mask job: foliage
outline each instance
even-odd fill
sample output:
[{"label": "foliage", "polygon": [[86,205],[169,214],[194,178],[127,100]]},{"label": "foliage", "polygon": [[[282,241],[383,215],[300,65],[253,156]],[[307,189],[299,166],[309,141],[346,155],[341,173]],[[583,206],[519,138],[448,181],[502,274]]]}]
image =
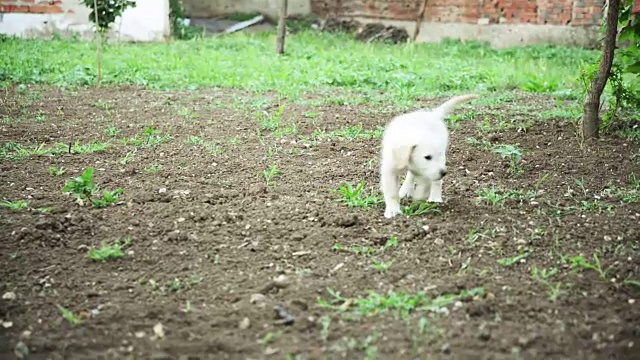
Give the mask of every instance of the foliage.
[{"label": "foliage", "polygon": [[85,5],[91,9],[89,20],[94,23],[96,22],[95,8],[97,7],[98,14],[97,19],[97,28],[99,32],[106,32],[119,16],[129,7],[133,8],[137,6],[134,1],[124,0],[82,0]]},{"label": "foliage", "polygon": [[95,196],[99,191],[93,180],[93,175],[94,169],[90,167],[85,170],[81,176],[67,180],[64,187],[62,189],[63,192],[70,192],[75,197],[76,197],[80,204],[91,203],[94,207],[99,208],[105,207],[117,201],[119,195],[123,193],[123,189],[117,189],[112,191],[104,190],[102,194],[102,199],[95,197]]},{"label": "foliage", "polygon": [[[628,110],[634,113],[640,106],[640,84],[638,76],[640,72],[640,23],[632,13],[634,0],[622,0],[618,20],[618,40],[619,46],[616,50],[613,64],[608,80],[608,89],[611,94],[606,112],[603,117],[600,127],[604,130],[611,128],[616,121],[620,110]],[[580,78],[585,93],[598,70],[599,58],[594,64],[585,66],[581,70]],[[607,26],[603,20],[602,30]],[[640,115],[636,113],[630,114],[635,117]]]},{"label": "foliage", "polygon": [[183,0],[170,0],[169,3],[170,10],[169,15],[171,29],[171,33],[175,38],[185,40],[199,37],[202,35],[202,31],[199,29],[185,24],[186,14],[183,4]]}]

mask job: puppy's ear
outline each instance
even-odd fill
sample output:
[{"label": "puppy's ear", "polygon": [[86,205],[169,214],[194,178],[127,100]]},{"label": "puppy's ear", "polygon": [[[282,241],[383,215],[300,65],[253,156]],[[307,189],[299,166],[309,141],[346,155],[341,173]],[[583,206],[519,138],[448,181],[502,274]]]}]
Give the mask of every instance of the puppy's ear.
[{"label": "puppy's ear", "polygon": [[408,166],[413,152],[417,145],[410,146],[405,146],[394,149],[393,154],[393,158],[397,168],[404,168]]}]

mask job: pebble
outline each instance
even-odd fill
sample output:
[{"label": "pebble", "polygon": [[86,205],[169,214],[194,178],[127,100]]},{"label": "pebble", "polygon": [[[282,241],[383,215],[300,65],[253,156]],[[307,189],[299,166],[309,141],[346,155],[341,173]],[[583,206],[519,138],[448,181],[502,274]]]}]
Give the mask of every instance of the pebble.
[{"label": "pebble", "polygon": [[5,300],[15,300],[16,298],[16,294],[13,292],[7,292],[3,294],[2,299]]},{"label": "pebble", "polygon": [[289,279],[284,275],[280,275],[274,279],[274,285],[278,288],[282,289],[288,287],[290,284]]},{"label": "pebble", "polygon": [[250,303],[259,306],[264,306],[266,301],[266,299],[265,295],[258,293],[254,294],[252,294],[250,298]]},{"label": "pebble", "polygon": [[250,320],[246,317],[242,319],[239,324],[239,328],[243,330],[249,328],[250,326]]},{"label": "pebble", "polygon": [[448,354],[451,352],[450,345],[449,343],[446,343],[442,345],[441,350],[443,353]]},{"label": "pebble", "polygon": [[438,238],[434,240],[434,243],[439,246],[443,246],[444,244],[444,240],[440,238]]}]

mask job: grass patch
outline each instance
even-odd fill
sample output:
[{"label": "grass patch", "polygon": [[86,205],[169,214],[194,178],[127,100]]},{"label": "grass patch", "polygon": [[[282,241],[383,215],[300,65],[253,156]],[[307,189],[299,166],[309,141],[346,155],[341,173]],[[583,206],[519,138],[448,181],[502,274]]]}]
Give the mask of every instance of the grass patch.
[{"label": "grass patch", "polygon": [[362,181],[354,188],[352,184],[348,182],[341,184],[337,191],[342,197],[335,201],[345,203],[349,208],[360,207],[366,208],[375,206],[383,202],[383,198],[380,194],[373,192],[369,194],[365,189],[366,182]]},{"label": "grass patch", "polygon": [[98,248],[91,248],[88,253],[88,258],[96,262],[103,262],[121,258],[125,257],[125,253],[123,252],[123,248],[130,244],[130,240],[128,239],[121,243],[117,240],[112,244],[108,244],[104,243]]},{"label": "grass patch", "polygon": [[[493,49],[487,44],[449,40],[438,43],[395,45],[379,43],[360,43],[343,34],[318,33],[314,30],[305,30],[292,35],[287,44],[287,58],[273,57],[274,31],[260,33],[240,32],[227,36],[140,46],[126,43],[109,44],[102,49],[102,84],[138,84],[155,89],[193,89],[201,87],[230,87],[262,92],[276,88],[286,96],[294,96],[311,91],[335,89],[350,90],[368,97],[383,90],[387,98],[400,102],[437,94],[480,90],[485,89],[495,91],[518,89],[539,93],[579,87],[579,70],[582,63],[594,63],[599,53],[595,51],[546,45]],[[4,81],[22,83],[43,83],[67,86],[81,86],[95,83],[95,51],[82,42],[61,39],[47,40],[24,40],[6,37],[0,50],[0,64]]]},{"label": "grass patch", "polygon": [[350,317],[357,318],[373,316],[391,312],[400,318],[405,319],[412,313],[416,311],[425,311],[437,313],[447,312],[446,308],[457,301],[484,295],[484,288],[478,287],[455,294],[446,294],[433,298],[429,298],[423,290],[414,294],[402,291],[397,291],[389,290],[385,296],[371,290],[366,297],[356,298],[349,298],[343,297],[340,293],[328,288],[327,290],[332,298],[330,300],[318,299],[319,306],[340,311]]},{"label": "grass patch", "polygon": [[12,201],[7,200],[3,201],[0,201],[0,207],[4,207],[13,210],[19,210],[23,209],[28,208],[29,204],[29,202],[22,200]]}]

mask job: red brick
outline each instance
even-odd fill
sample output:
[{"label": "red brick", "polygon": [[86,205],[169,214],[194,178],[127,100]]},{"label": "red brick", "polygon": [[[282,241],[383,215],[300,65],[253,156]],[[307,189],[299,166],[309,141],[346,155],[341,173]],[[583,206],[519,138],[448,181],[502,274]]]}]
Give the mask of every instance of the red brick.
[{"label": "red brick", "polygon": [[47,5],[31,5],[33,6],[29,6],[29,12],[32,13],[45,14],[49,14],[64,13],[63,9],[59,6]]}]

